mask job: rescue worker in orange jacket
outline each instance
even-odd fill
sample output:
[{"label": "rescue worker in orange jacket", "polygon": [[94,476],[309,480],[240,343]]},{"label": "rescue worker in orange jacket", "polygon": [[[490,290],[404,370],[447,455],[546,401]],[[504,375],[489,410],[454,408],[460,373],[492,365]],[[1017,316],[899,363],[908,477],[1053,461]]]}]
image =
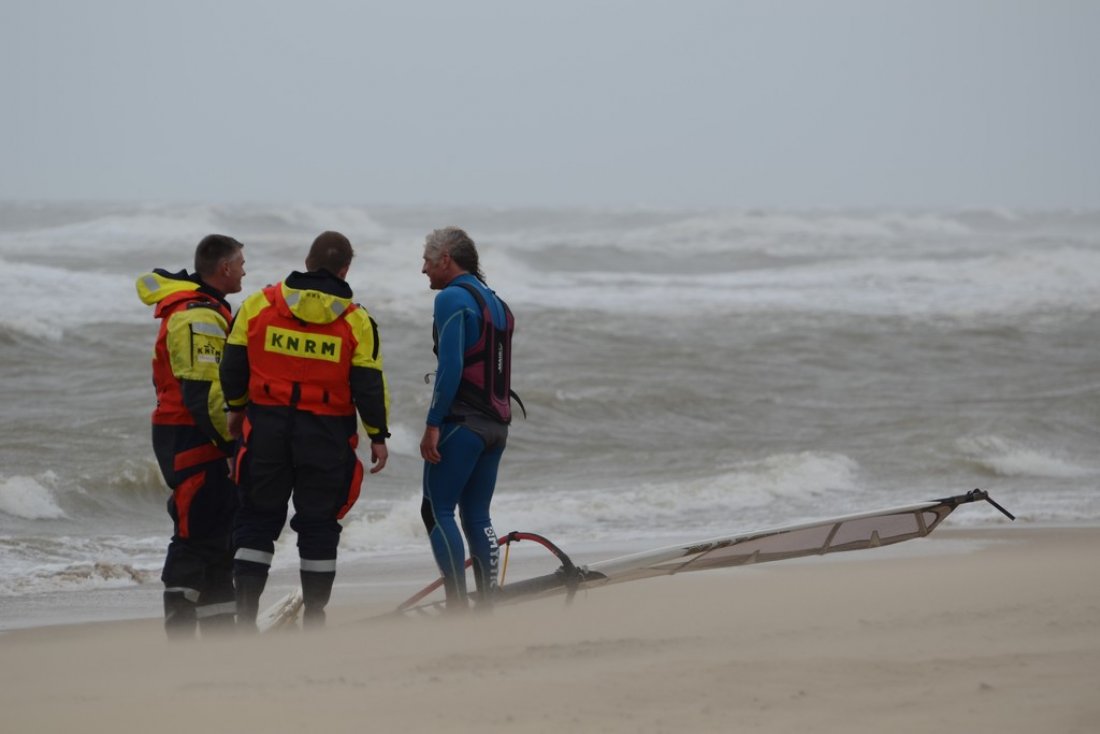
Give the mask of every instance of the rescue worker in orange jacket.
[{"label": "rescue worker in orange jacket", "polygon": [[232,530],[238,492],[229,477],[229,458],[235,445],[228,428],[218,371],[232,314],[224,295],[240,292],[244,272],[243,244],[228,236],[213,233],[202,239],[195,250],[193,274],[158,269],[137,278],[137,291],[144,304],[155,306],[154,317],[162,321],[155,345],[152,366],[157,405],[152,416],[152,442],[160,470],[172,493],[167,506],[175,527],[163,569],[165,629],[170,639],[193,638],[197,626],[204,634],[221,628],[232,629],[235,611],[232,578]]},{"label": "rescue worker in orange jacket", "polygon": [[369,439],[373,474],[383,469],[387,460],[388,392],[384,375],[377,324],[364,308],[352,302],[353,292],[345,280],[354,254],[350,241],[340,233],[328,231],[316,237],[305,261],[306,272],[292,272],[284,281],[249,296],[242,305],[233,324],[220,370],[233,432],[243,435],[236,463],[242,503],[234,529],[235,555],[234,566],[238,627],[254,632],[259,602],[273,558],[274,545],[286,521],[289,501],[293,496],[294,514],[289,526],[297,532],[305,627],[323,626],[335,575],[341,520],[358,498],[364,471],[356,453],[359,437],[356,413]]}]

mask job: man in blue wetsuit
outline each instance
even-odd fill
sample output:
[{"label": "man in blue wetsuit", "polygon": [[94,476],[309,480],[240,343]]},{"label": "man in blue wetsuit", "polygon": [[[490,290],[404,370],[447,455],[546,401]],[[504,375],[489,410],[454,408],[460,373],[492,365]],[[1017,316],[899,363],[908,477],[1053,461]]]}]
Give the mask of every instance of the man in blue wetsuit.
[{"label": "man in blue wetsuit", "polygon": [[[498,543],[491,522],[489,509],[511,417],[510,404],[511,339],[514,323],[509,307],[488,288],[480,268],[475,243],[462,229],[450,227],[433,231],[425,240],[422,272],[428,276],[431,289],[439,291],[434,304],[434,342],[438,360],[434,390],[420,449],[424,461],[422,517],[428,532],[434,557],[444,578],[448,612],[467,609],[464,533],[472,560],[479,605],[489,605],[497,585]],[[462,535],[455,520],[456,505],[461,513]]]}]

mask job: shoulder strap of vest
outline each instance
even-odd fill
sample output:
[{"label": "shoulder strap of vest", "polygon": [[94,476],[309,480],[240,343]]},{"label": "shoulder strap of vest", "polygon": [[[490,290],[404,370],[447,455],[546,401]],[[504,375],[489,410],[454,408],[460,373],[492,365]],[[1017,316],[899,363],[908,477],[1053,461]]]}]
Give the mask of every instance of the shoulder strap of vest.
[{"label": "shoulder strap of vest", "polygon": [[523,416],[526,421],[527,417],[527,413],[525,407],[519,395],[515,391],[510,389],[509,394],[510,398],[514,400],[518,404],[521,409]]},{"label": "shoulder strap of vest", "polygon": [[232,313],[224,303],[199,290],[184,291],[168,296],[158,304],[157,317],[163,319],[178,310],[188,310],[196,308],[204,308],[214,310],[220,313],[227,322],[232,319]]},{"label": "shoulder strap of vest", "polygon": [[208,309],[216,311],[225,319],[227,323],[232,320],[232,313],[222,304],[218,302],[203,300],[190,301],[185,305],[187,310],[199,308]]},{"label": "shoulder strap of vest", "polygon": [[470,293],[475,299],[480,309],[484,309],[486,304],[485,300],[478,288],[469,283],[462,282],[460,283],[453,283],[452,285],[463,289]]},{"label": "shoulder strap of vest", "polygon": [[[484,313],[488,312],[489,317],[492,318],[492,314],[491,309],[486,308],[486,301],[479,289],[470,283],[461,282],[463,283],[455,283],[447,287],[459,287],[470,293],[474,298],[480,310]],[[506,302],[494,293],[494,295],[504,311],[506,323],[511,312]],[[497,327],[498,328],[506,328],[506,324]],[[496,327],[498,325],[492,324]]]}]

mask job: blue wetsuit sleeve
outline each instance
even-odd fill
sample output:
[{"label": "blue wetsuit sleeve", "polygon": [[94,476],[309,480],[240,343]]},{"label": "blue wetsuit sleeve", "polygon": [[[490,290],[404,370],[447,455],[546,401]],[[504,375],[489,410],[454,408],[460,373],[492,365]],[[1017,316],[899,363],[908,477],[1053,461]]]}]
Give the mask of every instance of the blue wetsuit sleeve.
[{"label": "blue wetsuit sleeve", "polygon": [[468,294],[460,288],[445,288],[435,297],[434,318],[438,336],[438,361],[432,399],[426,422],[430,426],[440,426],[450,411],[461,381],[464,354],[466,349],[465,301]]}]

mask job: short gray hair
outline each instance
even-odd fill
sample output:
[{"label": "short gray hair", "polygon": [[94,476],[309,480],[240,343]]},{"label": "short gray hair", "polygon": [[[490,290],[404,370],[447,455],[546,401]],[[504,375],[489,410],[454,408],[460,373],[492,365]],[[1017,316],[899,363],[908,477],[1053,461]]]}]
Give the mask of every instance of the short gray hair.
[{"label": "short gray hair", "polygon": [[194,271],[204,278],[213,276],[219,264],[224,260],[232,258],[245,247],[239,241],[229,236],[220,234],[209,234],[202,239],[196,247],[194,259]]},{"label": "short gray hair", "polygon": [[472,274],[484,283],[485,277],[480,268],[478,254],[475,243],[465,231],[458,227],[451,226],[435,230],[426,237],[423,255],[433,262],[437,261],[442,254],[446,253],[463,269]]}]

